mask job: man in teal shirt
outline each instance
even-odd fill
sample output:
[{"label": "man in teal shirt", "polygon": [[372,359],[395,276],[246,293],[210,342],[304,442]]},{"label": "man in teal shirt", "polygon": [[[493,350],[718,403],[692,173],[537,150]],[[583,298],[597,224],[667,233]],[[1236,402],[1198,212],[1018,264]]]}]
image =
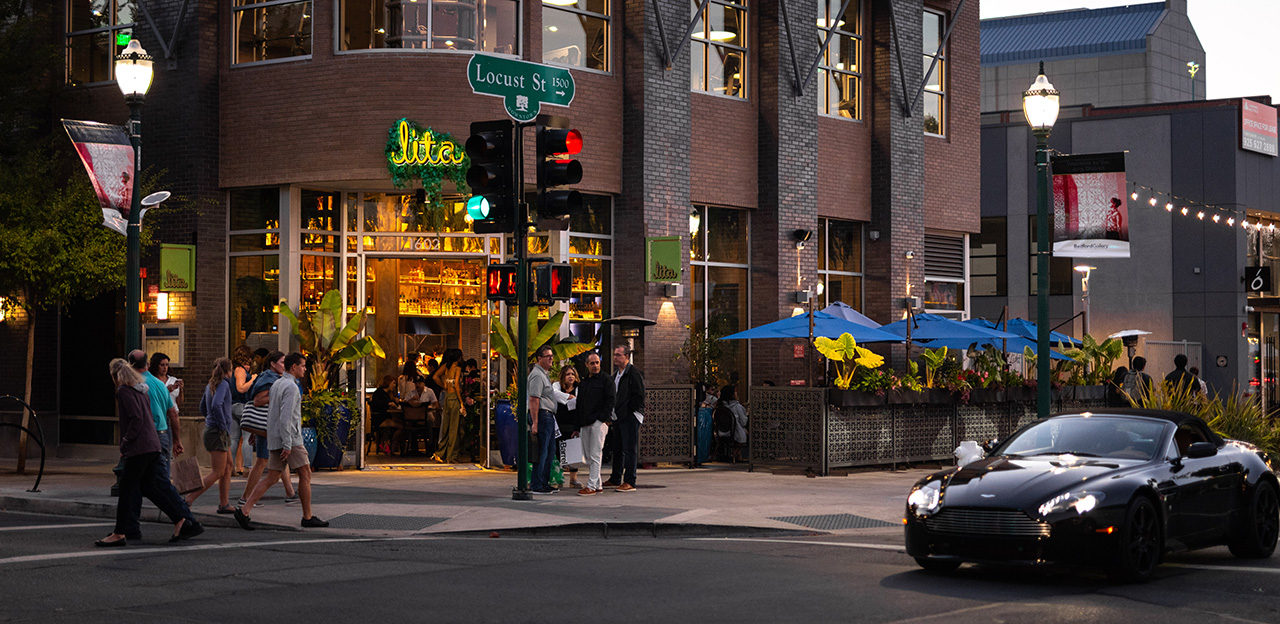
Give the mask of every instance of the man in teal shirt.
[{"label": "man in teal shirt", "polygon": [[152,415],[161,445],[160,463],[162,476],[166,480],[170,480],[170,462],[172,455],[184,452],[178,435],[179,429],[178,410],[167,387],[147,369],[147,361],[145,353],[139,349],[129,353],[128,359],[131,366],[140,373],[147,385]]}]

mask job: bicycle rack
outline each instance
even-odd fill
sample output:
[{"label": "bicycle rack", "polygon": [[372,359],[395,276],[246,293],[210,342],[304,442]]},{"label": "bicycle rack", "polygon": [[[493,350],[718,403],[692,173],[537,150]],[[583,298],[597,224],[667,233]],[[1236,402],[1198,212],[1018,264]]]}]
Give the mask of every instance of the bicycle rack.
[{"label": "bicycle rack", "polygon": [[13,427],[25,432],[35,440],[41,451],[40,465],[36,481],[34,485],[28,492],[39,492],[39,484],[42,479],[45,466],[46,449],[45,449],[43,429],[37,414],[26,402],[12,395],[0,396],[0,401],[9,400],[15,401],[19,404],[27,411],[31,413],[31,419],[35,424],[38,434],[19,424],[0,422],[0,427],[8,426]]}]

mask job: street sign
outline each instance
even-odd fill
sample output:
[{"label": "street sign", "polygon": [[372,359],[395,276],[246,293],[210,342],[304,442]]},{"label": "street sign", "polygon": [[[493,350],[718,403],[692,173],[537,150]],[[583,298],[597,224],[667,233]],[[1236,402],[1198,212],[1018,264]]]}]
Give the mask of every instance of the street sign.
[{"label": "street sign", "polygon": [[569,70],[525,61],[474,53],[468,65],[468,79],[473,93],[503,98],[505,111],[513,119],[519,122],[531,122],[539,113],[543,104],[569,107],[574,97],[575,89],[574,80]]},{"label": "street sign", "polygon": [[1247,292],[1253,293],[1264,292],[1269,292],[1272,290],[1270,266],[1250,266],[1246,268],[1246,274]]}]

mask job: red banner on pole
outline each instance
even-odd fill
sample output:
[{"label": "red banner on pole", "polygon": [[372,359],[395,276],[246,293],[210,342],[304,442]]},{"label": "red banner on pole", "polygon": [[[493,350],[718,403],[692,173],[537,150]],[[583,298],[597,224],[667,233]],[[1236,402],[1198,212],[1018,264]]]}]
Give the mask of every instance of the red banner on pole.
[{"label": "red banner on pole", "polygon": [[63,119],[63,124],[87,171],[104,213],[104,224],[124,234],[123,225],[129,214],[132,196],[134,169],[134,151],[125,129],[119,126],[94,122],[67,120]]},{"label": "red banner on pole", "polygon": [[1052,160],[1054,205],[1053,242],[1053,255],[1078,258],[1099,257],[1129,258],[1129,243],[1130,237],[1127,201],[1124,152],[1103,154],[1055,156]]}]

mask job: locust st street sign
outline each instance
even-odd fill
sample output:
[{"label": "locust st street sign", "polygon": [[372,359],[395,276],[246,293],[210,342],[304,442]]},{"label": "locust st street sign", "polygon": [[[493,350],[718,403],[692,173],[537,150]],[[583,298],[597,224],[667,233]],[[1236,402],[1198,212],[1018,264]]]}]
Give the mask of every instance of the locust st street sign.
[{"label": "locust st street sign", "polygon": [[501,57],[474,54],[468,64],[468,79],[474,93],[504,98],[506,113],[518,122],[530,122],[538,115],[542,104],[569,106],[574,97],[575,85],[571,73],[566,69]]}]

